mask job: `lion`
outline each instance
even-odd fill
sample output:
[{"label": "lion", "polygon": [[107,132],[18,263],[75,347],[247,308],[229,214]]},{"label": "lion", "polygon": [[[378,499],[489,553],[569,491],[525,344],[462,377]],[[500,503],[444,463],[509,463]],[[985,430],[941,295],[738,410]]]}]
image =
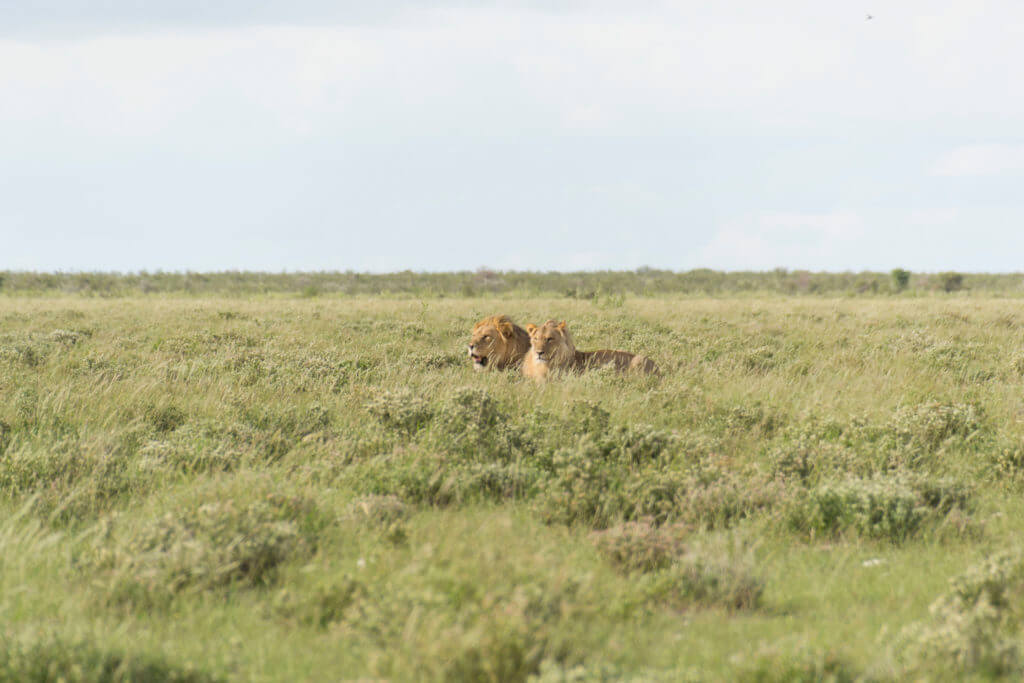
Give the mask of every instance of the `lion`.
[{"label": "lion", "polygon": [[468,351],[475,370],[497,369],[502,370],[507,368],[520,366],[530,349],[530,337],[524,329],[518,326],[506,315],[494,315],[480,321],[474,325]]},{"label": "lion", "polygon": [[531,339],[531,349],[523,363],[522,370],[524,375],[540,380],[545,380],[552,371],[580,372],[590,369],[610,366],[620,372],[639,372],[647,374],[657,374],[658,369],[654,362],[644,356],[618,350],[599,350],[585,353],[576,349],[570,333],[564,321],[557,323],[553,320],[549,320],[540,327],[530,323],[525,327]]}]

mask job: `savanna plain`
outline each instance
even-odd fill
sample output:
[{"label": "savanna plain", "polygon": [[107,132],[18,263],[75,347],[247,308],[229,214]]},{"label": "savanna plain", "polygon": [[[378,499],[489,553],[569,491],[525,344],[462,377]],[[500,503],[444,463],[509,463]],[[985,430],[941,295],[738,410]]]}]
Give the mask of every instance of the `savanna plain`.
[{"label": "savanna plain", "polygon": [[[905,295],[867,292],[862,295],[447,296],[139,294],[101,297],[61,293],[0,295],[0,680],[134,680],[652,681],[983,680],[1024,675],[1024,502],[1024,301],[1013,295],[934,291]],[[565,318],[580,349],[617,348],[645,354],[661,367],[659,376],[625,376],[602,370],[537,384],[513,372],[473,372],[465,347],[474,321],[503,312],[520,324]]]}]

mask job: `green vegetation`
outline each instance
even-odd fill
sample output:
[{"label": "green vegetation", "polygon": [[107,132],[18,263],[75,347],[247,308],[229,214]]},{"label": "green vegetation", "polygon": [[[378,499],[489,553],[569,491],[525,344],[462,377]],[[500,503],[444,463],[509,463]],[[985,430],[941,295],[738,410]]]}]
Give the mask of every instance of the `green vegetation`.
[{"label": "green vegetation", "polygon": [[[566,297],[575,275],[525,275],[550,296],[457,296],[458,283],[483,277],[473,274],[404,277],[342,275],[266,276],[270,295],[246,296],[257,277],[153,275],[152,294],[141,294],[139,277],[3,274],[0,321],[0,680],[432,680],[443,681],[914,680],[1024,676],[1024,565],[1018,540],[1024,525],[1024,316],[1014,298],[986,294],[985,276],[964,275],[959,293],[915,275],[901,296],[895,275],[878,275],[865,295],[778,296],[759,286],[732,297],[659,294],[694,274],[595,274]],[[525,324],[553,317],[570,321],[579,348],[617,347],[644,353],[660,364],[661,377],[620,376],[602,370],[537,386],[514,373],[473,373],[464,346],[473,321],[500,311]],[[396,296],[366,296],[330,285],[364,280]],[[193,296],[172,295],[185,277],[203,280]],[[60,292],[88,276],[112,285]],[[795,274],[772,272],[752,279],[790,281]],[[514,292],[533,288],[498,273]]]},{"label": "green vegetation", "polygon": [[777,294],[791,296],[857,296],[901,294],[911,296],[966,290],[976,293],[1016,296],[1024,294],[1024,274],[964,274],[953,272],[915,274],[900,268],[888,274],[879,272],[835,273],[780,269],[764,272],[723,272],[706,269],[679,272],[642,268],[635,271],[566,272],[532,272],[498,271],[481,268],[473,272],[435,273],[404,272],[383,274],[344,272],[293,273],[225,272],[214,273],[146,272],[127,274],[94,272],[66,273],[0,272],[0,293],[24,296],[82,295],[108,297],[159,295],[240,297],[277,294],[306,298],[371,295],[393,298],[550,297],[561,297],[590,301],[603,308],[621,308],[627,296],[656,297],[670,295],[707,296]]}]

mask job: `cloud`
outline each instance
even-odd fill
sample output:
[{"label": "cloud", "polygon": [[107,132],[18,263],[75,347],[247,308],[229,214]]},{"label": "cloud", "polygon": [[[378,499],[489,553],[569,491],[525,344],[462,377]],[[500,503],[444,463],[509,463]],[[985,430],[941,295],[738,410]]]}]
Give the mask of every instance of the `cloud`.
[{"label": "cloud", "polygon": [[[1019,149],[959,148],[940,159],[936,139],[949,146],[976,141],[978,129],[994,140],[1013,140],[1024,112],[1024,89],[1016,87],[1024,57],[1024,4],[1001,0],[906,0],[865,22],[860,8],[817,0],[780,0],[776,3],[573,0],[331,2],[327,0],[198,2],[54,0],[0,5],[0,257],[35,251],[34,267],[236,267],[473,268],[481,264],[522,268],[663,266],[858,268],[880,262],[879,244],[895,244],[930,265],[963,258],[962,232],[1020,212],[1014,183],[962,183],[952,198],[946,182],[921,172],[935,158],[936,175],[1018,168]],[[109,240],[87,252],[88,241],[51,258],[52,242],[71,233]],[[174,232],[203,248],[170,252],[157,236]],[[874,211],[899,208],[899,215],[876,226]],[[903,203],[950,208],[911,215]],[[981,218],[968,211],[970,203],[997,207]],[[927,239],[898,232],[931,225]],[[1009,257],[992,237],[985,253]],[[544,256],[524,246],[544,243]]]},{"label": "cloud", "polygon": [[1024,171],[1024,145],[998,144],[975,144],[957,147],[944,155],[931,166],[930,171],[931,175],[956,177],[965,176],[994,175]]},{"label": "cloud", "polygon": [[862,266],[852,261],[850,251],[864,234],[865,223],[858,214],[848,211],[823,213],[796,213],[764,212],[747,216],[728,222],[716,232],[711,241],[698,251],[693,266],[735,270],[763,270],[781,266],[810,269],[836,268],[843,269],[858,269]]}]

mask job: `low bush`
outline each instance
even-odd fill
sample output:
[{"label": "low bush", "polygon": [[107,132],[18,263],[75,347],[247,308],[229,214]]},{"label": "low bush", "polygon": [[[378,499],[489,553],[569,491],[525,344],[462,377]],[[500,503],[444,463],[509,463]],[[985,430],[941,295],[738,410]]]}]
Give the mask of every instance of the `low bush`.
[{"label": "low bush", "polygon": [[687,530],[681,527],[667,528],[654,526],[648,519],[632,522],[627,522],[592,534],[592,539],[599,553],[614,566],[625,573],[636,572],[649,572],[664,569],[684,553],[685,547],[683,540]]},{"label": "low bush", "polygon": [[437,566],[427,572],[420,587],[405,585],[403,594],[391,594],[378,601],[372,599],[360,601],[345,620],[353,629],[376,631],[376,624],[404,622],[401,616],[415,610],[420,628],[413,634],[398,632],[387,633],[385,638],[398,640],[389,650],[390,656],[377,664],[379,675],[397,680],[492,681],[523,681],[539,673],[542,661],[549,660],[574,664],[579,657],[570,626],[585,615],[579,612],[581,584],[573,579],[550,581],[527,576],[510,577],[508,585],[488,588]]},{"label": "low bush", "polygon": [[415,395],[410,391],[385,391],[366,404],[366,410],[386,428],[408,435],[413,435],[426,426],[433,417],[434,409],[424,398]]},{"label": "low bush", "polygon": [[281,589],[273,598],[271,611],[274,616],[290,621],[294,621],[304,625],[324,628],[343,619],[346,613],[356,602],[365,598],[368,592],[364,583],[350,576],[319,579],[312,585],[300,585]]},{"label": "low bush", "polygon": [[314,503],[304,499],[270,494],[243,507],[230,500],[199,505],[177,514],[169,514],[140,525],[124,528],[116,515],[100,522],[96,538],[84,551],[78,562],[84,569],[104,576],[109,602],[159,606],[167,603],[184,591],[213,589],[233,585],[245,587],[266,585],[273,582],[279,565],[291,558],[309,556],[315,548],[316,528],[324,523]]},{"label": "low bush", "polygon": [[951,481],[916,478],[876,478],[872,479],[853,479],[837,482],[826,482],[811,490],[805,496],[793,501],[788,509],[788,522],[791,529],[811,537],[834,537],[846,534],[895,542],[901,542],[917,534],[925,525],[940,522],[953,511],[966,512],[971,500],[969,489]]},{"label": "low bush", "polygon": [[677,680],[666,676],[660,676],[652,672],[646,672],[632,677],[625,675],[614,667],[606,664],[580,664],[573,666],[568,666],[552,660],[546,660],[540,663],[539,672],[528,677],[528,683],[622,683],[646,681],[651,682]]},{"label": "low bush", "polygon": [[180,666],[161,657],[142,653],[131,653],[103,648],[84,640],[66,638],[54,635],[27,637],[0,636],[0,681],[39,683],[58,681],[69,683],[127,683],[131,681],[158,681],[170,683],[211,683],[225,678],[197,669],[190,665]]},{"label": "low bush", "polygon": [[993,556],[952,580],[948,592],[938,598],[930,607],[930,618],[907,627],[901,634],[899,646],[900,658],[909,673],[948,676],[952,674],[979,674],[987,677],[1024,675],[1024,661],[1021,648],[1022,624],[1024,620],[1024,559],[1018,551]]},{"label": "low bush", "polygon": [[955,438],[966,439],[978,432],[983,426],[982,412],[975,405],[959,403],[950,404],[928,403],[916,406],[903,408],[894,413],[888,427],[901,445],[919,448],[927,452],[934,452],[947,441]]},{"label": "low bush", "polygon": [[751,555],[697,547],[692,548],[664,569],[642,576],[640,580],[648,601],[652,604],[682,610],[697,606],[722,607],[728,609],[752,609],[758,606],[764,590],[764,583],[754,571],[754,562]]},{"label": "low bush", "polygon": [[777,645],[761,649],[748,659],[744,657],[736,657],[735,680],[741,683],[853,683],[864,679],[862,675],[839,653],[814,648],[806,645],[790,650]]}]

